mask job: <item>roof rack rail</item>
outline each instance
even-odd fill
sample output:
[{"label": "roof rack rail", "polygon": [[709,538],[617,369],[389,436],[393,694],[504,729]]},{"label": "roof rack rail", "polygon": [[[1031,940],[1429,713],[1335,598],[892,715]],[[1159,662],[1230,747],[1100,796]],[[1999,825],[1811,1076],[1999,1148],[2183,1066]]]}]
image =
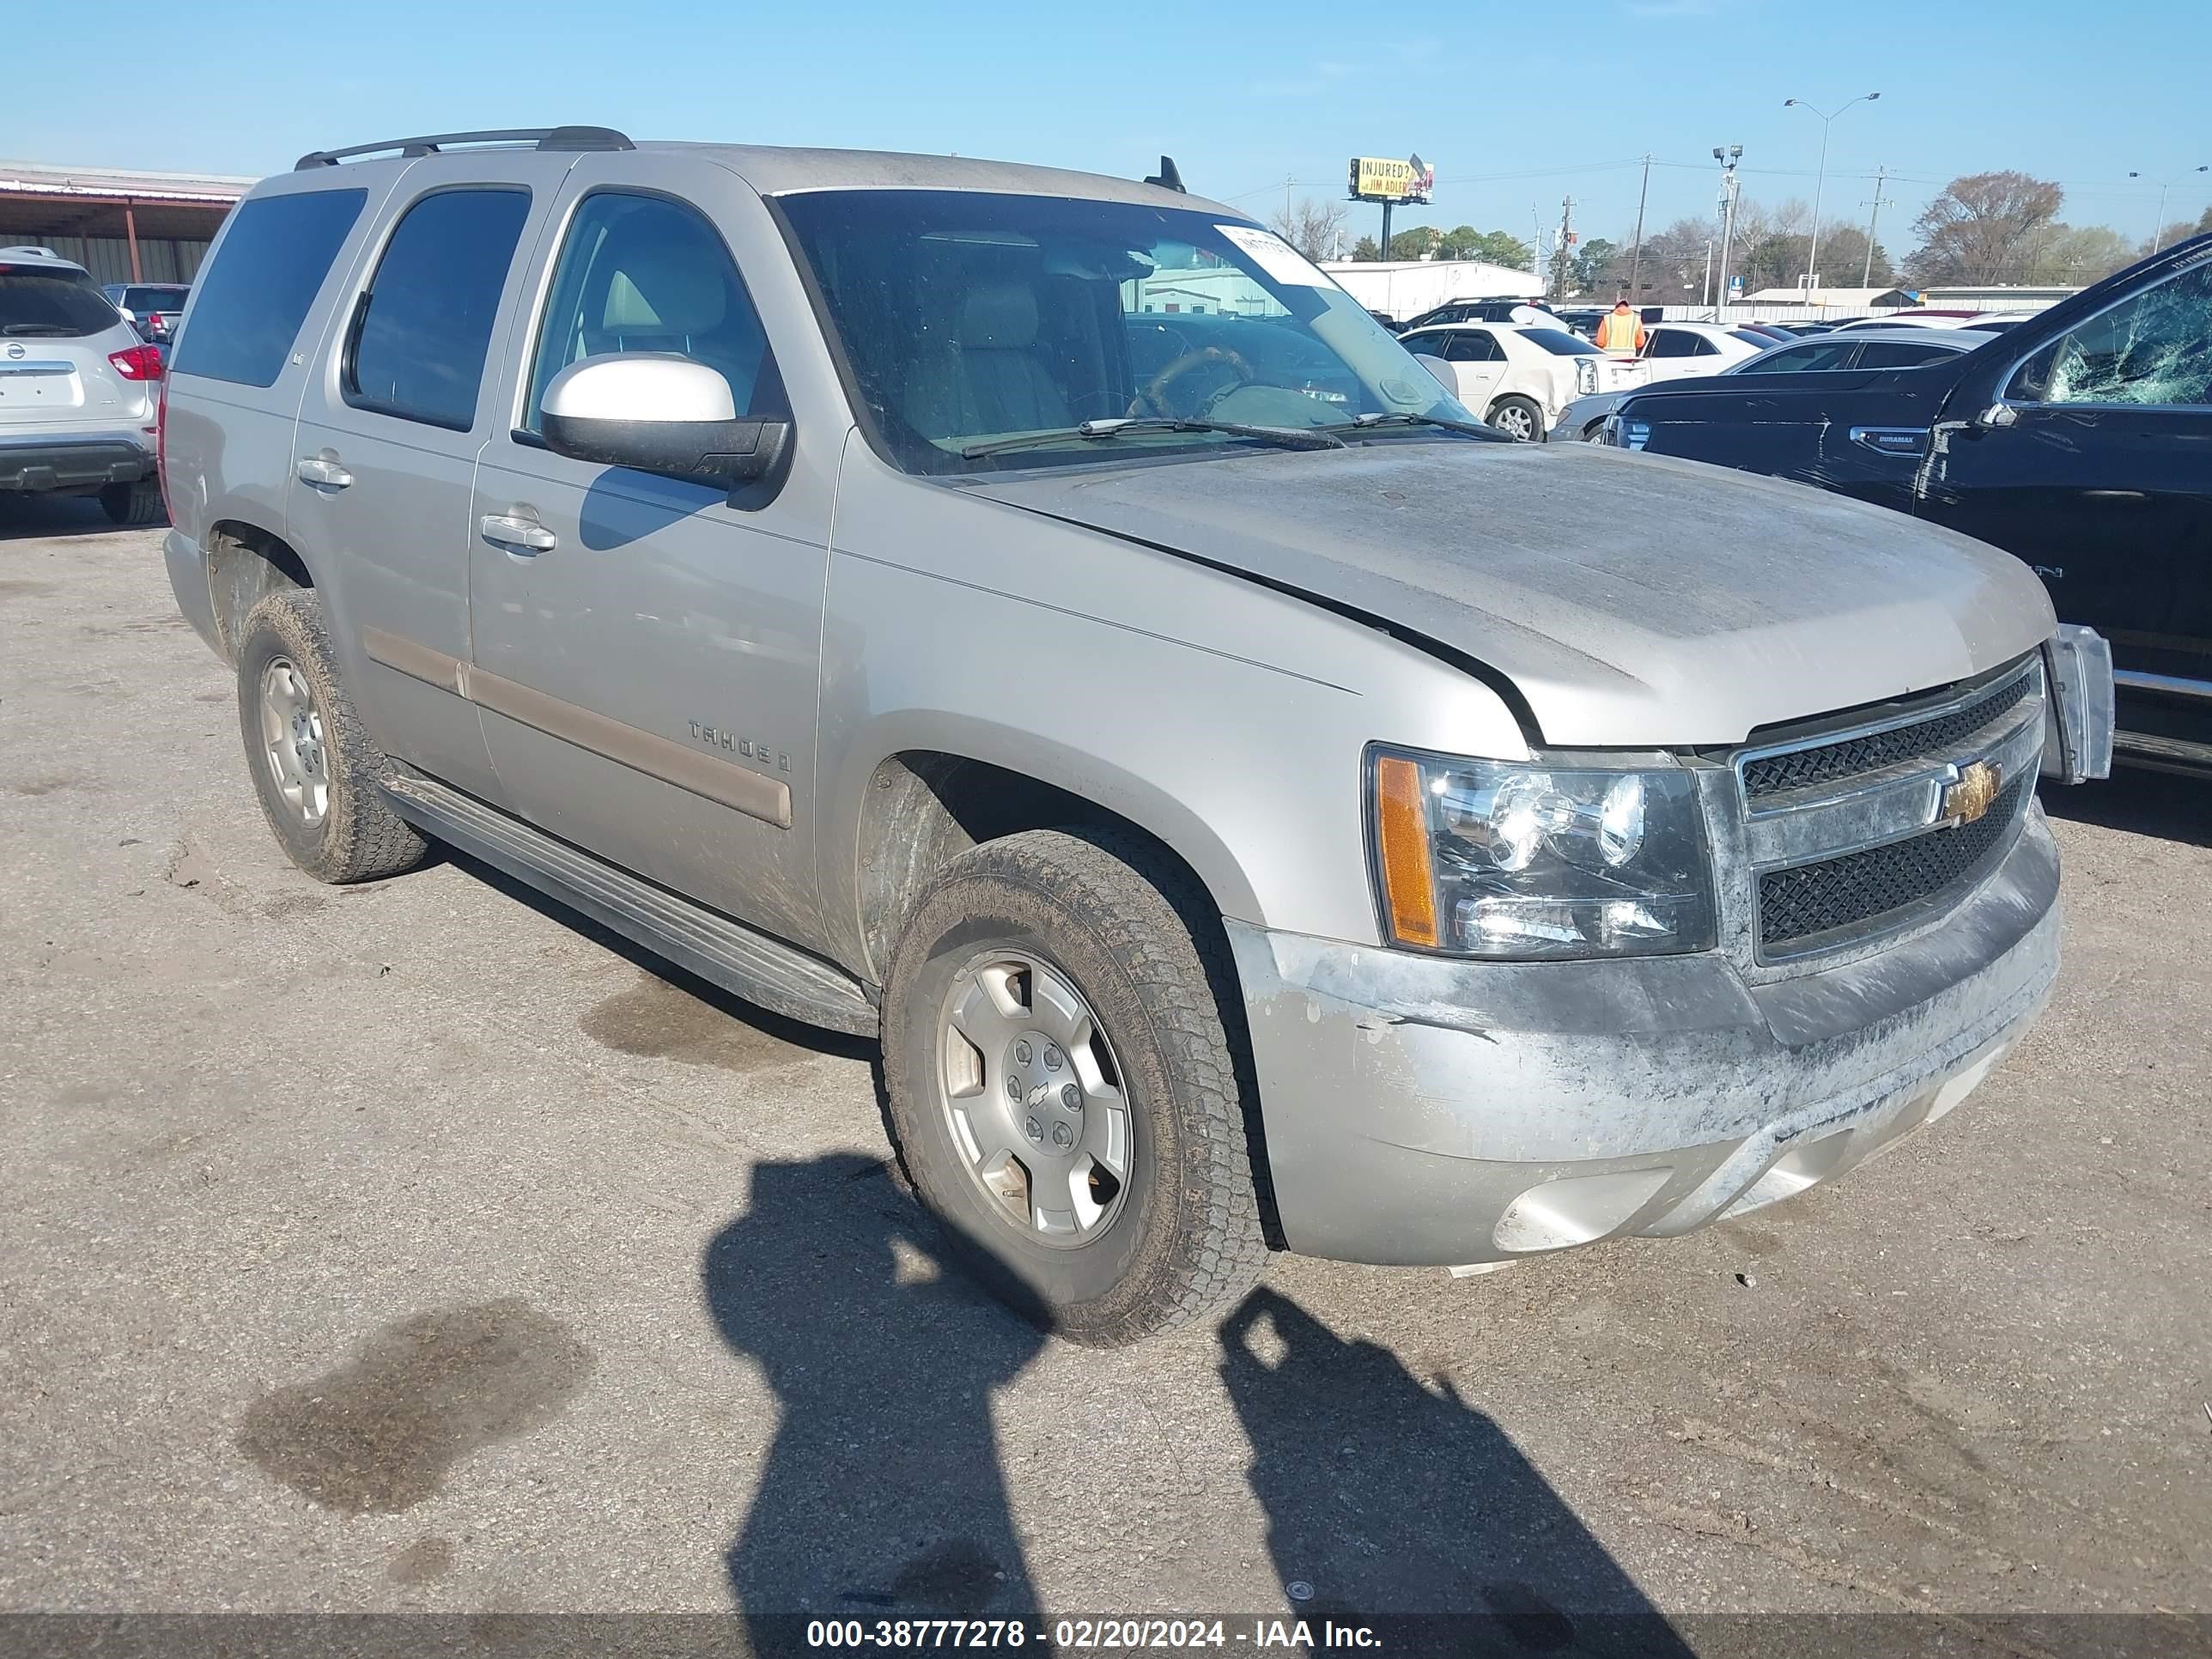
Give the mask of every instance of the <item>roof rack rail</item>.
[{"label": "roof rack rail", "polygon": [[626,135],[610,128],[585,125],[566,125],[550,128],[476,131],[418,136],[308,153],[295,161],[295,171],[335,165],[346,158],[395,151],[404,157],[418,157],[437,153],[449,145],[532,143],[539,152],[596,152],[630,150],[636,147]]}]

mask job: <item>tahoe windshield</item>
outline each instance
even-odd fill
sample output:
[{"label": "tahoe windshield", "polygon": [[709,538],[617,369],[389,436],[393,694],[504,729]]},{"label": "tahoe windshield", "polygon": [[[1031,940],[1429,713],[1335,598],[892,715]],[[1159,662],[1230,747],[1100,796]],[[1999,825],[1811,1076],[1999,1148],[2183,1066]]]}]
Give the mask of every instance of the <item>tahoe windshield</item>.
[{"label": "tahoe windshield", "polygon": [[[1091,200],[936,191],[806,191],[777,200],[817,285],[878,449],[910,472],[953,473],[1091,459],[1112,436],[1114,454],[1243,448],[1256,441],[1251,428],[1307,433],[1370,416],[1422,416],[1466,422],[1473,418],[1350,296],[1272,233],[1212,213]],[[998,440],[1039,438],[1000,450]]]}]

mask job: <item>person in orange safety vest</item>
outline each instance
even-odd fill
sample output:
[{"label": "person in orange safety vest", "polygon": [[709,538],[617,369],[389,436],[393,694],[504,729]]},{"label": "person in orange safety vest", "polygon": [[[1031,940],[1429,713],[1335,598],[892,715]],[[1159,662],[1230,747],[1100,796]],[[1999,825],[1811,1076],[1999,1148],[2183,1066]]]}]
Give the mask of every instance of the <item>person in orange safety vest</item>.
[{"label": "person in orange safety vest", "polygon": [[1645,344],[1646,336],[1640,317],[1632,310],[1625,298],[1616,302],[1614,309],[1600,320],[1595,335],[1595,343],[1601,349],[1614,355],[1627,356],[1640,352]]}]

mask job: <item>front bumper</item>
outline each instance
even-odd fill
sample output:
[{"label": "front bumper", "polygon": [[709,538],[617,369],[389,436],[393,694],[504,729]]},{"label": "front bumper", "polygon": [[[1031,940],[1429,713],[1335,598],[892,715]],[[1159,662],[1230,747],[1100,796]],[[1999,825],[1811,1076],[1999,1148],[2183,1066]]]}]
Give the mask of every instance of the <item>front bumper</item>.
[{"label": "front bumper", "polygon": [[1942,927],[1856,962],[1753,985],[1720,955],[1516,964],[1453,961],[1230,924],[1249,1015],[1277,1212],[1289,1248],[1304,1254],[1379,1264],[1455,1265],[1502,1261],[1611,1237],[1677,1235],[1759,1207],[1838,1175],[1954,1107],[2000,1060],[2048,998],[2058,960],[2057,849],[2037,807],[2008,856]]},{"label": "front bumper", "polygon": [[134,483],[151,476],[155,469],[155,452],[142,438],[126,433],[92,433],[66,435],[52,434],[0,437],[0,490],[37,491],[112,483]]}]

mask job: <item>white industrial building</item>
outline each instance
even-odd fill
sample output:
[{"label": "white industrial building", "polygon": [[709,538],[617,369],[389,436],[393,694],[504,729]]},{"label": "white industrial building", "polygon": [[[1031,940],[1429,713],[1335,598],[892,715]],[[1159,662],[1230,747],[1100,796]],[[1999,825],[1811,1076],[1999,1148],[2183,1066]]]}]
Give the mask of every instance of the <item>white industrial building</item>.
[{"label": "white industrial building", "polygon": [[1532,272],[1474,259],[1407,261],[1325,262],[1321,267],[1367,309],[1404,320],[1453,301],[1492,298],[1526,298],[1542,293],[1542,284]]}]

